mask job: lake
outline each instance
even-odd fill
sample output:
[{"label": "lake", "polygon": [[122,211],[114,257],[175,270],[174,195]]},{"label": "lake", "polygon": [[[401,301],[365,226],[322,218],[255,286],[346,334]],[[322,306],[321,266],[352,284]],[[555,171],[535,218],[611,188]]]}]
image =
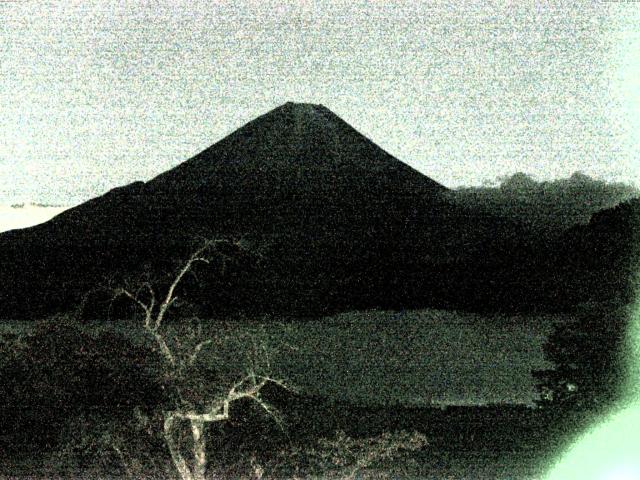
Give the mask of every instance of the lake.
[{"label": "lake", "polygon": [[[356,311],[319,319],[281,323],[272,321],[261,324],[274,350],[279,350],[271,362],[288,382],[304,393],[328,396],[335,399],[368,404],[400,404],[421,406],[429,403],[467,405],[494,403],[516,403],[531,404],[536,397],[530,370],[550,367],[543,357],[542,345],[555,322],[564,320],[562,316],[545,315],[529,316],[483,315],[436,310],[416,310],[412,311]],[[0,322],[0,332],[28,331],[32,326],[31,322]],[[119,323],[119,327],[131,332],[133,323]],[[213,323],[204,329],[212,335],[217,331]],[[277,348],[280,343],[287,344],[288,348]],[[248,330],[236,324],[233,328]]]}]

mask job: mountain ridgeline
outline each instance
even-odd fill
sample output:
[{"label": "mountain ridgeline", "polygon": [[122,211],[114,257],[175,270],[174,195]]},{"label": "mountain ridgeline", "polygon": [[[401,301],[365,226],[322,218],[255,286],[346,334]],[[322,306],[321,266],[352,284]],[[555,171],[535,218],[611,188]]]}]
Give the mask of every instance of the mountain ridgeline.
[{"label": "mountain ridgeline", "polygon": [[[451,191],[388,154],[323,106],[288,103],[256,119],[189,160],[147,182],[138,182],[116,189],[65,212],[42,225],[0,234],[0,318],[37,318],[75,307],[90,290],[96,294],[90,305],[99,317],[114,309],[108,288],[144,277],[160,283],[204,239],[233,239],[244,247],[223,270],[220,265],[198,266],[197,277],[187,279],[181,296],[196,307],[200,316],[232,312],[269,313],[313,316],[352,309],[437,307],[481,311],[559,310],[596,298],[603,301],[627,295],[627,276],[634,249],[637,201],[594,217],[591,222],[543,240],[521,222],[459,200]],[[581,262],[594,248],[607,250],[607,261]],[[604,289],[597,283],[600,278],[618,279]],[[620,230],[612,239],[604,232],[610,227]]]}]

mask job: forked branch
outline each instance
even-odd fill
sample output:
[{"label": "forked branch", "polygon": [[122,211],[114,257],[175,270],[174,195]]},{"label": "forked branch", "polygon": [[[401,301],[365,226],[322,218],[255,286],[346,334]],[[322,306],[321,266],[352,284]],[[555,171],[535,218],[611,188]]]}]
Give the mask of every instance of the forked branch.
[{"label": "forked branch", "polygon": [[[225,240],[208,240],[192,254],[178,271],[170,284],[162,301],[158,304],[155,290],[149,282],[144,282],[133,292],[126,288],[119,288],[115,290],[115,297],[124,295],[134,302],[144,313],[144,327],[152,336],[165,360],[173,367],[178,367],[177,356],[172,352],[163,336],[159,333],[168,310],[177,301],[176,290],[186,274],[192,270],[194,265],[199,262],[209,264],[211,260],[207,253],[220,245],[229,243]],[[201,350],[212,341],[204,341],[195,346],[194,351],[188,357],[188,364],[194,364]],[[226,255],[218,251],[217,253],[226,259]],[[146,289],[147,295],[141,295]],[[239,245],[236,241],[234,245]]]},{"label": "forked branch", "polygon": [[[135,291],[125,288],[116,289],[116,295],[125,295],[145,313],[144,328],[154,339],[160,351],[170,368],[171,376],[177,383],[180,408],[164,413],[164,436],[174,465],[182,480],[204,480],[206,469],[205,429],[208,423],[224,421],[230,419],[230,408],[233,403],[243,399],[248,399],[255,402],[281,426],[282,422],[279,413],[260,397],[260,392],[267,384],[271,383],[287,388],[282,381],[266,376],[256,374],[257,367],[252,366],[247,374],[224,393],[216,397],[207,399],[208,393],[198,403],[183,397],[180,386],[184,374],[189,375],[189,368],[194,366],[205,348],[213,343],[213,339],[206,339],[198,342],[187,352],[174,350],[180,348],[180,338],[173,338],[173,352],[161,330],[167,312],[177,299],[176,292],[182,280],[193,268],[195,264],[201,262],[207,264],[211,262],[210,251],[216,247],[229,242],[223,240],[207,241],[191,255],[176,273],[160,302],[154,289],[149,282],[142,283]],[[175,430],[177,422],[188,422],[191,430],[193,455],[190,461],[186,460],[175,438]],[[267,349],[259,349],[254,343],[253,348],[253,355],[266,359],[267,367],[270,371],[270,362]],[[230,258],[223,252],[216,249],[216,254],[220,255],[224,264]],[[240,243],[234,244],[241,248]]]},{"label": "forked branch", "polygon": [[[287,388],[283,382],[267,376],[259,376],[251,372],[231,387],[224,398],[216,400],[211,408],[203,412],[199,412],[195,410],[178,410],[165,412],[164,431],[165,440],[167,444],[174,464],[180,475],[182,480],[203,480],[206,470],[206,456],[204,436],[206,424],[216,422],[225,421],[230,418],[230,408],[233,403],[243,399],[249,399],[256,402],[267,414],[275,420],[278,425],[282,427],[282,420],[277,410],[264,401],[260,396],[260,392],[267,384],[272,383]],[[191,467],[183,456],[178,445],[175,440],[173,430],[177,420],[188,421],[191,426],[193,441],[193,461]]]}]

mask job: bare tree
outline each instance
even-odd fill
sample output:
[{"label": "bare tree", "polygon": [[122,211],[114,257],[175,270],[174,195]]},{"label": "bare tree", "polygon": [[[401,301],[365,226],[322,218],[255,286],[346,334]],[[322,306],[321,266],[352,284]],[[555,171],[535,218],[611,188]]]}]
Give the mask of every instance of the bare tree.
[{"label": "bare tree", "polygon": [[[205,241],[178,270],[163,295],[158,296],[154,287],[150,281],[141,282],[136,289],[120,288],[114,293],[130,298],[144,313],[143,329],[150,335],[165,361],[168,377],[174,384],[178,399],[174,408],[163,412],[164,422],[163,435],[174,465],[182,480],[203,480],[207,469],[206,428],[209,423],[227,421],[230,417],[230,408],[233,403],[242,400],[254,401],[270,416],[279,421],[278,413],[260,397],[261,390],[270,383],[286,387],[284,383],[270,375],[271,368],[267,348],[257,348],[254,342],[252,351],[254,356],[242,374],[225,386],[219,384],[214,394],[208,387],[202,394],[194,396],[184,385],[197,378],[194,369],[205,348],[212,348],[221,338],[202,338],[202,329],[198,327],[195,337],[200,337],[186,346],[177,337],[172,339],[164,324],[168,311],[177,301],[176,291],[187,274],[199,263],[209,264],[216,255],[224,264],[230,258],[217,247],[230,243],[224,240]],[[186,423],[189,427],[191,435],[191,459],[185,458],[184,447],[176,438],[177,429]],[[241,247],[236,241],[235,246]]]}]

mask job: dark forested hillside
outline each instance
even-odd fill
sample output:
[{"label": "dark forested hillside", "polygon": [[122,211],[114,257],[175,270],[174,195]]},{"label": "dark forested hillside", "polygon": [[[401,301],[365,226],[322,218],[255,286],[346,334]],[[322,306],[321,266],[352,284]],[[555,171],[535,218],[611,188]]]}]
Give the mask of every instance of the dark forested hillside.
[{"label": "dark forested hillside", "polygon": [[580,172],[576,172],[568,178],[544,181],[538,181],[526,174],[520,172],[502,179],[497,186],[465,187],[449,191],[448,195],[463,204],[475,208],[479,208],[491,213],[516,219],[537,235],[553,239],[564,230],[578,224],[587,224],[593,215],[599,211],[612,208],[622,202],[640,196],[640,191],[632,186],[622,183],[614,183],[592,178]]},{"label": "dark forested hillside", "polygon": [[[200,272],[198,293],[191,295],[209,315],[215,310],[290,313],[313,315],[358,308],[431,307],[488,310],[554,309],[549,301],[560,293],[551,268],[565,268],[561,246],[540,240],[522,220],[452,196],[447,189],[386,153],[327,109],[318,105],[288,103],[258,118],[191,159],[145,183],[137,182],[114,190],[63,213],[43,225],[0,234],[0,318],[29,318],[73,307],[88,290],[144,272],[156,278],[171,271],[177,261],[186,257],[201,238],[229,238],[242,244],[243,255],[236,255],[222,276],[216,265]],[[590,269],[574,270],[591,276]],[[579,228],[569,235],[583,235]]]}]

